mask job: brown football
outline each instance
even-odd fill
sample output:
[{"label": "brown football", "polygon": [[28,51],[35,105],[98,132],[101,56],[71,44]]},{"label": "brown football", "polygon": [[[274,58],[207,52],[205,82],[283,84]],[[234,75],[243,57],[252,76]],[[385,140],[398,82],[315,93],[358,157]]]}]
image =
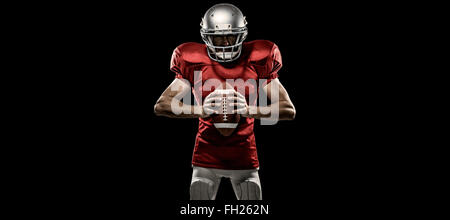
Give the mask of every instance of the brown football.
[{"label": "brown football", "polygon": [[221,106],[220,110],[220,114],[214,114],[211,116],[214,125],[221,135],[226,136],[230,136],[234,131],[237,127],[240,119],[240,115],[238,114],[231,114],[231,113],[233,109],[231,105],[230,107],[227,102],[227,95],[232,94],[230,90],[221,90],[222,95],[223,93]]}]

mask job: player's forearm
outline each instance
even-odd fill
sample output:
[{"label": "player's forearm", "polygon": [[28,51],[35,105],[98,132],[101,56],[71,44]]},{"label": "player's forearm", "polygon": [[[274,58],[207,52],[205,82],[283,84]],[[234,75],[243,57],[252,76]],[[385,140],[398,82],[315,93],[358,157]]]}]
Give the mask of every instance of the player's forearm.
[{"label": "player's forearm", "polygon": [[184,104],[181,105],[177,104],[171,106],[171,103],[163,102],[159,102],[154,106],[154,111],[157,116],[163,116],[173,118],[198,118],[202,116],[202,109],[200,106],[196,106]]},{"label": "player's forearm", "polygon": [[248,117],[258,119],[265,118],[269,118],[273,117],[273,114],[277,114],[275,110],[277,106],[274,105],[278,105],[278,116],[278,120],[292,120],[295,118],[296,112],[294,107],[289,103],[279,102],[281,103],[276,103],[266,106],[249,106],[249,113]]}]

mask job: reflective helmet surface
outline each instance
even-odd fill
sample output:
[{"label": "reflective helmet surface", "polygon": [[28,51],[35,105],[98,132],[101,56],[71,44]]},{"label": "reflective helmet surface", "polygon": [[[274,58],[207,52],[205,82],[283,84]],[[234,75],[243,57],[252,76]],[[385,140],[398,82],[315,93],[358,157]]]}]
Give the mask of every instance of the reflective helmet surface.
[{"label": "reflective helmet surface", "polygon": [[[213,6],[207,11],[202,19],[200,32],[203,40],[208,48],[208,54],[211,59],[220,62],[228,62],[236,60],[240,55],[243,41],[244,41],[247,35],[247,23],[241,11],[235,6],[231,4],[222,3]],[[216,46],[213,42],[213,36],[226,36],[229,35],[235,35],[236,39],[233,45],[225,46]]]}]

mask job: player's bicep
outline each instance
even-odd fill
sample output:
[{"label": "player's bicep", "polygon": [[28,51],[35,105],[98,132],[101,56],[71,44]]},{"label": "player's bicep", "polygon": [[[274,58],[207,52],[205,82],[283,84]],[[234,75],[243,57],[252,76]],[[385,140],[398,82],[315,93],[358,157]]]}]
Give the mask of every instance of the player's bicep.
[{"label": "player's bicep", "polygon": [[191,91],[191,87],[188,81],[184,79],[175,78],[172,82],[166,89],[162,94],[160,99],[167,101],[171,100],[175,98],[180,100],[184,96]]},{"label": "player's bicep", "polygon": [[[286,101],[290,102],[290,100],[288,94],[286,90],[279,80],[278,78],[271,80],[271,82],[264,86],[263,91],[267,96],[269,100],[273,103],[282,102]],[[274,95],[275,92],[279,93],[277,94],[279,95]]]}]

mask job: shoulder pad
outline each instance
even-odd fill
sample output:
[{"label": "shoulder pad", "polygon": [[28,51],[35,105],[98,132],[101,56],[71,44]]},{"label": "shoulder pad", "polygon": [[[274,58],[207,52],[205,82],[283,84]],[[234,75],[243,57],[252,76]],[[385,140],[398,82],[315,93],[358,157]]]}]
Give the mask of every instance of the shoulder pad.
[{"label": "shoulder pad", "polygon": [[264,60],[272,55],[273,48],[277,46],[272,42],[267,40],[256,40],[254,41],[248,42],[244,45],[249,54],[249,60],[255,62],[259,61]]},{"label": "shoulder pad", "polygon": [[189,43],[184,43],[178,46],[175,50],[179,55],[182,60],[188,63],[201,63],[206,61],[209,60],[206,49],[206,45],[204,44],[197,43],[193,42],[187,42]]}]

